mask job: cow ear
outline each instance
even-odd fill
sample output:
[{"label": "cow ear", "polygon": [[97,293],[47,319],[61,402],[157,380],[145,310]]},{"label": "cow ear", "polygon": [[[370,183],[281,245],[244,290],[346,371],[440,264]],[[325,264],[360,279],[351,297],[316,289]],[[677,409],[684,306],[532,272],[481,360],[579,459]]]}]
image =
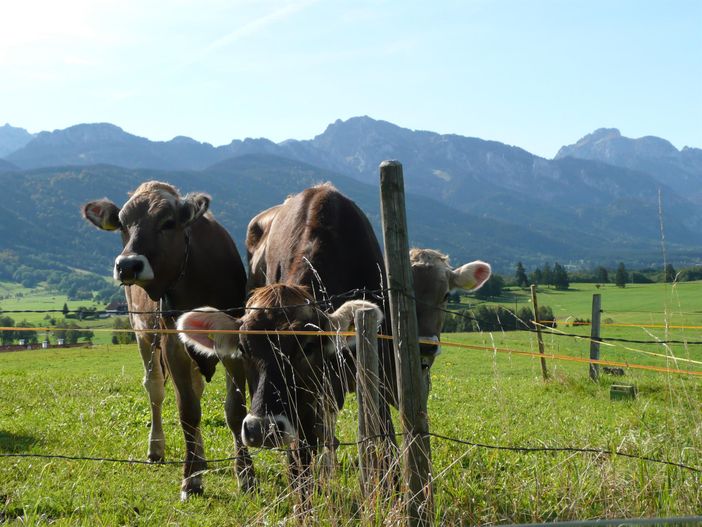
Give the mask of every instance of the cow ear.
[{"label": "cow ear", "polygon": [[119,218],[119,208],[112,202],[106,198],[100,200],[88,202],[82,206],[82,216],[91,223],[102,230],[113,231],[122,227]]},{"label": "cow ear", "polygon": [[180,221],[183,226],[187,226],[191,224],[207,212],[211,199],[209,195],[202,193],[189,193],[183,200],[180,206]]},{"label": "cow ear", "polygon": [[228,333],[218,333],[219,330],[230,331],[239,329],[243,323],[239,320],[211,307],[203,307],[182,315],[178,318],[177,325],[180,340],[185,344],[189,345],[199,352],[206,355],[235,357],[241,354],[238,349],[239,339],[238,334]]},{"label": "cow ear", "polygon": [[477,290],[484,285],[491,275],[491,268],[488,263],[480,261],[475,261],[464,265],[450,272],[449,285],[451,289],[459,288],[471,291]]},{"label": "cow ear", "polygon": [[345,303],[332,313],[327,315],[329,321],[332,329],[336,331],[346,331],[350,328],[354,321],[355,313],[362,309],[371,309],[375,311],[379,323],[383,318],[382,312],[376,304],[363,300],[352,300]]}]

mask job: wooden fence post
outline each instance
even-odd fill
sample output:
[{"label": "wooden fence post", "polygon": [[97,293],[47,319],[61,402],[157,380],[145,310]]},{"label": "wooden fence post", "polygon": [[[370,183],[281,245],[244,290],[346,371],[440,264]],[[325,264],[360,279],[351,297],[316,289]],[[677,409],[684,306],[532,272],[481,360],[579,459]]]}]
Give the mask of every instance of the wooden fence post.
[{"label": "wooden fence post", "polygon": [[[593,294],[592,304],[591,327],[590,354],[590,360],[599,360],[600,356],[600,338],[601,304],[601,294]],[[594,363],[590,363],[589,368],[589,375],[591,380],[598,381],[599,377],[599,364]]]},{"label": "wooden fence post", "polygon": [[531,288],[532,308],[533,306],[535,328],[537,332],[537,339],[539,348],[541,365],[543,379],[548,381],[548,372],[545,358],[544,356],[545,352],[538,311],[539,311],[536,290],[536,285],[532,283]]},{"label": "wooden fence post", "polygon": [[359,442],[358,446],[361,489],[364,495],[368,495],[373,489],[378,480],[379,463],[378,454],[381,430],[379,411],[379,361],[378,356],[377,333],[378,321],[375,309],[364,309],[355,312],[356,344],[356,390],[358,405],[358,432]]},{"label": "wooden fence post", "polygon": [[423,386],[413,282],[409,259],[409,250],[402,165],[397,161],[385,161],[380,164],[381,212],[385,250],[385,261],[389,291],[394,353],[397,373],[400,418],[404,437],[402,455],[402,465],[403,479],[409,487],[404,493],[404,513],[408,526],[431,525],[433,521],[433,497],[431,477],[431,456],[426,399],[427,387]]}]

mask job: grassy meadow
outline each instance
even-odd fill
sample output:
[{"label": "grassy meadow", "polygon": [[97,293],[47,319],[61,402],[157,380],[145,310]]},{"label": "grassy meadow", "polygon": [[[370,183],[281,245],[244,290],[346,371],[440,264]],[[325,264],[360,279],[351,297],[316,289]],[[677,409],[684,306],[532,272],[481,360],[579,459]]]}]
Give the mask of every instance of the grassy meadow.
[{"label": "grassy meadow", "polygon": [[[16,327],[20,321],[26,321],[36,327],[59,327],[52,323],[52,318],[56,322],[64,318],[63,313],[22,313],[18,311],[32,311],[61,310],[65,304],[70,312],[82,307],[103,310],[106,306],[89,300],[68,300],[67,296],[51,290],[44,286],[33,288],[25,288],[19,284],[7,282],[0,282],[0,311],[14,319]],[[99,328],[103,330],[112,327],[114,319],[108,318],[104,319],[80,321],[74,318],[68,320],[82,327]],[[96,331],[91,341],[96,344],[108,344],[111,339],[111,333],[102,331]],[[45,337],[45,332],[38,332],[37,336],[40,343]],[[56,343],[55,336],[49,333],[49,339],[52,345]]]},{"label": "grassy meadow", "polygon": [[[599,384],[588,381],[586,364],[548,360],[550,381],[541,380],[540,360],[502,351],[506,349],[538,351],[534,334],[527,332],[444,334],[445,342],[485,347],[479,351],[446,346],[434,365],[429,403],[430,431],[484,445],[534,447],[591,447],[666,460],[702,469],[702,387],[698,376],[627,369],[624,378],[603,376]],[[284,454],[268,451],[253,451],[259,484],[256,493],[240,494],[230,463],[212,464],[205,478],[205,496],[179,502],[180,466],[154,466],[32,458],[0,457],[0,521],[25,525],[382,525],[398,518],[396,508],[389,502],[371,503],[359,490],[355,447],[339,447],[339,466],[334,476],[320,484],[309,515],[297,515],[295,498],[288,489]],[[437,525],[471,525],[620,517],[691,516],[702,509],[702,472],[620,456],[566,452],[519,452],[479,447],[432,438]],[[141,386],[142,368],[135,346],[97,345],[90,349],[40,350],[0,354],[0,454],[26,453],[145,459],[149,417],[146,396]],[[559,321],[558,331],[587,335],[590,328],[565,326],[568,317],[589,318],[592,292],[603,294],[603,336],[642,340],[702,340],[702,329],[681,329],[612,327],[606,323],[702,325],[702,283],[682,283],[673,287],[660,284],[597,288],[587,284],[573,284],[573,291],[540,290],[539,303],[551,306]],[[602,359],[702,372],[701,345],[665,345],[615,343],[602,347]],[[224,383],[221,369],[205,390],[202,427],[208,458],[230,457],[233,442],[223,418]],[[183,444],[172,388],[168,385],[164,411],[168,461],[183,458]],[[587,358],[590,344],[585,340],[553,334],[545,336],[546,352]],[[341,442],[356,441],[356,397],[351,395],[340,416],[338,435]],[[633,401],[610,401],[609,390],[611,383],[634,384],[639,396]],[[527,301],[528,294],[517,290],[500,299],[508,306]]]}]

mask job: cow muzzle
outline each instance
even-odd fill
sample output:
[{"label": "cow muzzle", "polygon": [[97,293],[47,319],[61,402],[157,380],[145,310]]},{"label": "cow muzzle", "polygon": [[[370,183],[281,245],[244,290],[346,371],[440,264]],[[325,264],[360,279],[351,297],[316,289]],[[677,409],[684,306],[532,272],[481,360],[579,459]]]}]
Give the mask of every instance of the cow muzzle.
[{"label": "cow muzzle", "polygon": [[266,415],[262,417],[248,414],[243,422],[241,436],[245,445],[251,447],[260,447],[271,448],[285,446],[290,444],[298,438],[294,428],[287,417],[280,415]]},{"label": "cow muzzle", "polygon": [[426,356],[434,358],[438,356],[441,352],[440,340],[438,336],[434,335],[430,336],[419,336],[420,344],[420,353],[422,356]]},{"label": "cow muzzle", "polygon": [[126,285],[146,282],[154,278],[154,273],[148,259],[142,255],[121,255],[116,258],[114,268],[114,279],[119,281]]}]

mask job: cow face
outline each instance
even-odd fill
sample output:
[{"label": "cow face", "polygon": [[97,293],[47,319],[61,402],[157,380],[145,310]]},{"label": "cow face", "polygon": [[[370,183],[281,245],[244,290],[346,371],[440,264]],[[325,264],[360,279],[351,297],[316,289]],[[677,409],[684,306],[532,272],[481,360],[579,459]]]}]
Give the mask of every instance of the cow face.
[{"label": "cow face", "polygon": [[176,189],[170,185],[152,181],[139,186],[120,210],[113,202],[106,199],[86,203],[82,210],[84,217],[95,226],[104,230],[122,232],[123,251],[116,257],[113,271],[114,277],[125,285],[139,285],[145,289],[150,298],[158,301],[170,286],[176,282],[184,269],[188,247],[187,228],[208,210],[210,198],[204,194],[192,194],[181,198]]},{"label": "cow face", "polygon": [[[271,447],[290,444],[300,438],[311,445],[319,439],[324,408],[330,404],[339,406],[343,401],[343,388],[339,374],[340,360],[337,352],[340,348],[335,338],[312,335],[292,335],[272,334],[273,331],[307,331],[321,329],[327,331],[346,331],[352,323],[355,310],[363,308],[373,308],[380,320],[382,316],[376,305],[363,301],[349,301],[332,314],[325,313],[311,305],[312,299],[306,289],[297,286],[277,284],[255,290],[248,302],[246,314],[239,320],[220,313],[209,313],[201,309],[181,316],[178,321],[181,338],[186,344],[192,344],[199,352],[242,357],[253,392],[250,410],[243,423],[242,438],[246,446]],[[243,332],[235,342],[230,335],[206,335],[214,329],[239,329]],[[206,330],[199,333],[192,330]]]},{"label": "cow face", "polygon": [[440,335],[443,327],[448,299],[450,291],[460,288],[469,291],[477,290],[489,279],[491,272],[490,264],[480,261],[468,263],[456,269],[452,269],[448,262],[448,257],[437,251],[428,249],[411,249],[410,258],[415,292],[418,329],[421,340],[430,340],[435,344],[420,344],[423,367],[430,367],[434,359],[440,352]]}]

